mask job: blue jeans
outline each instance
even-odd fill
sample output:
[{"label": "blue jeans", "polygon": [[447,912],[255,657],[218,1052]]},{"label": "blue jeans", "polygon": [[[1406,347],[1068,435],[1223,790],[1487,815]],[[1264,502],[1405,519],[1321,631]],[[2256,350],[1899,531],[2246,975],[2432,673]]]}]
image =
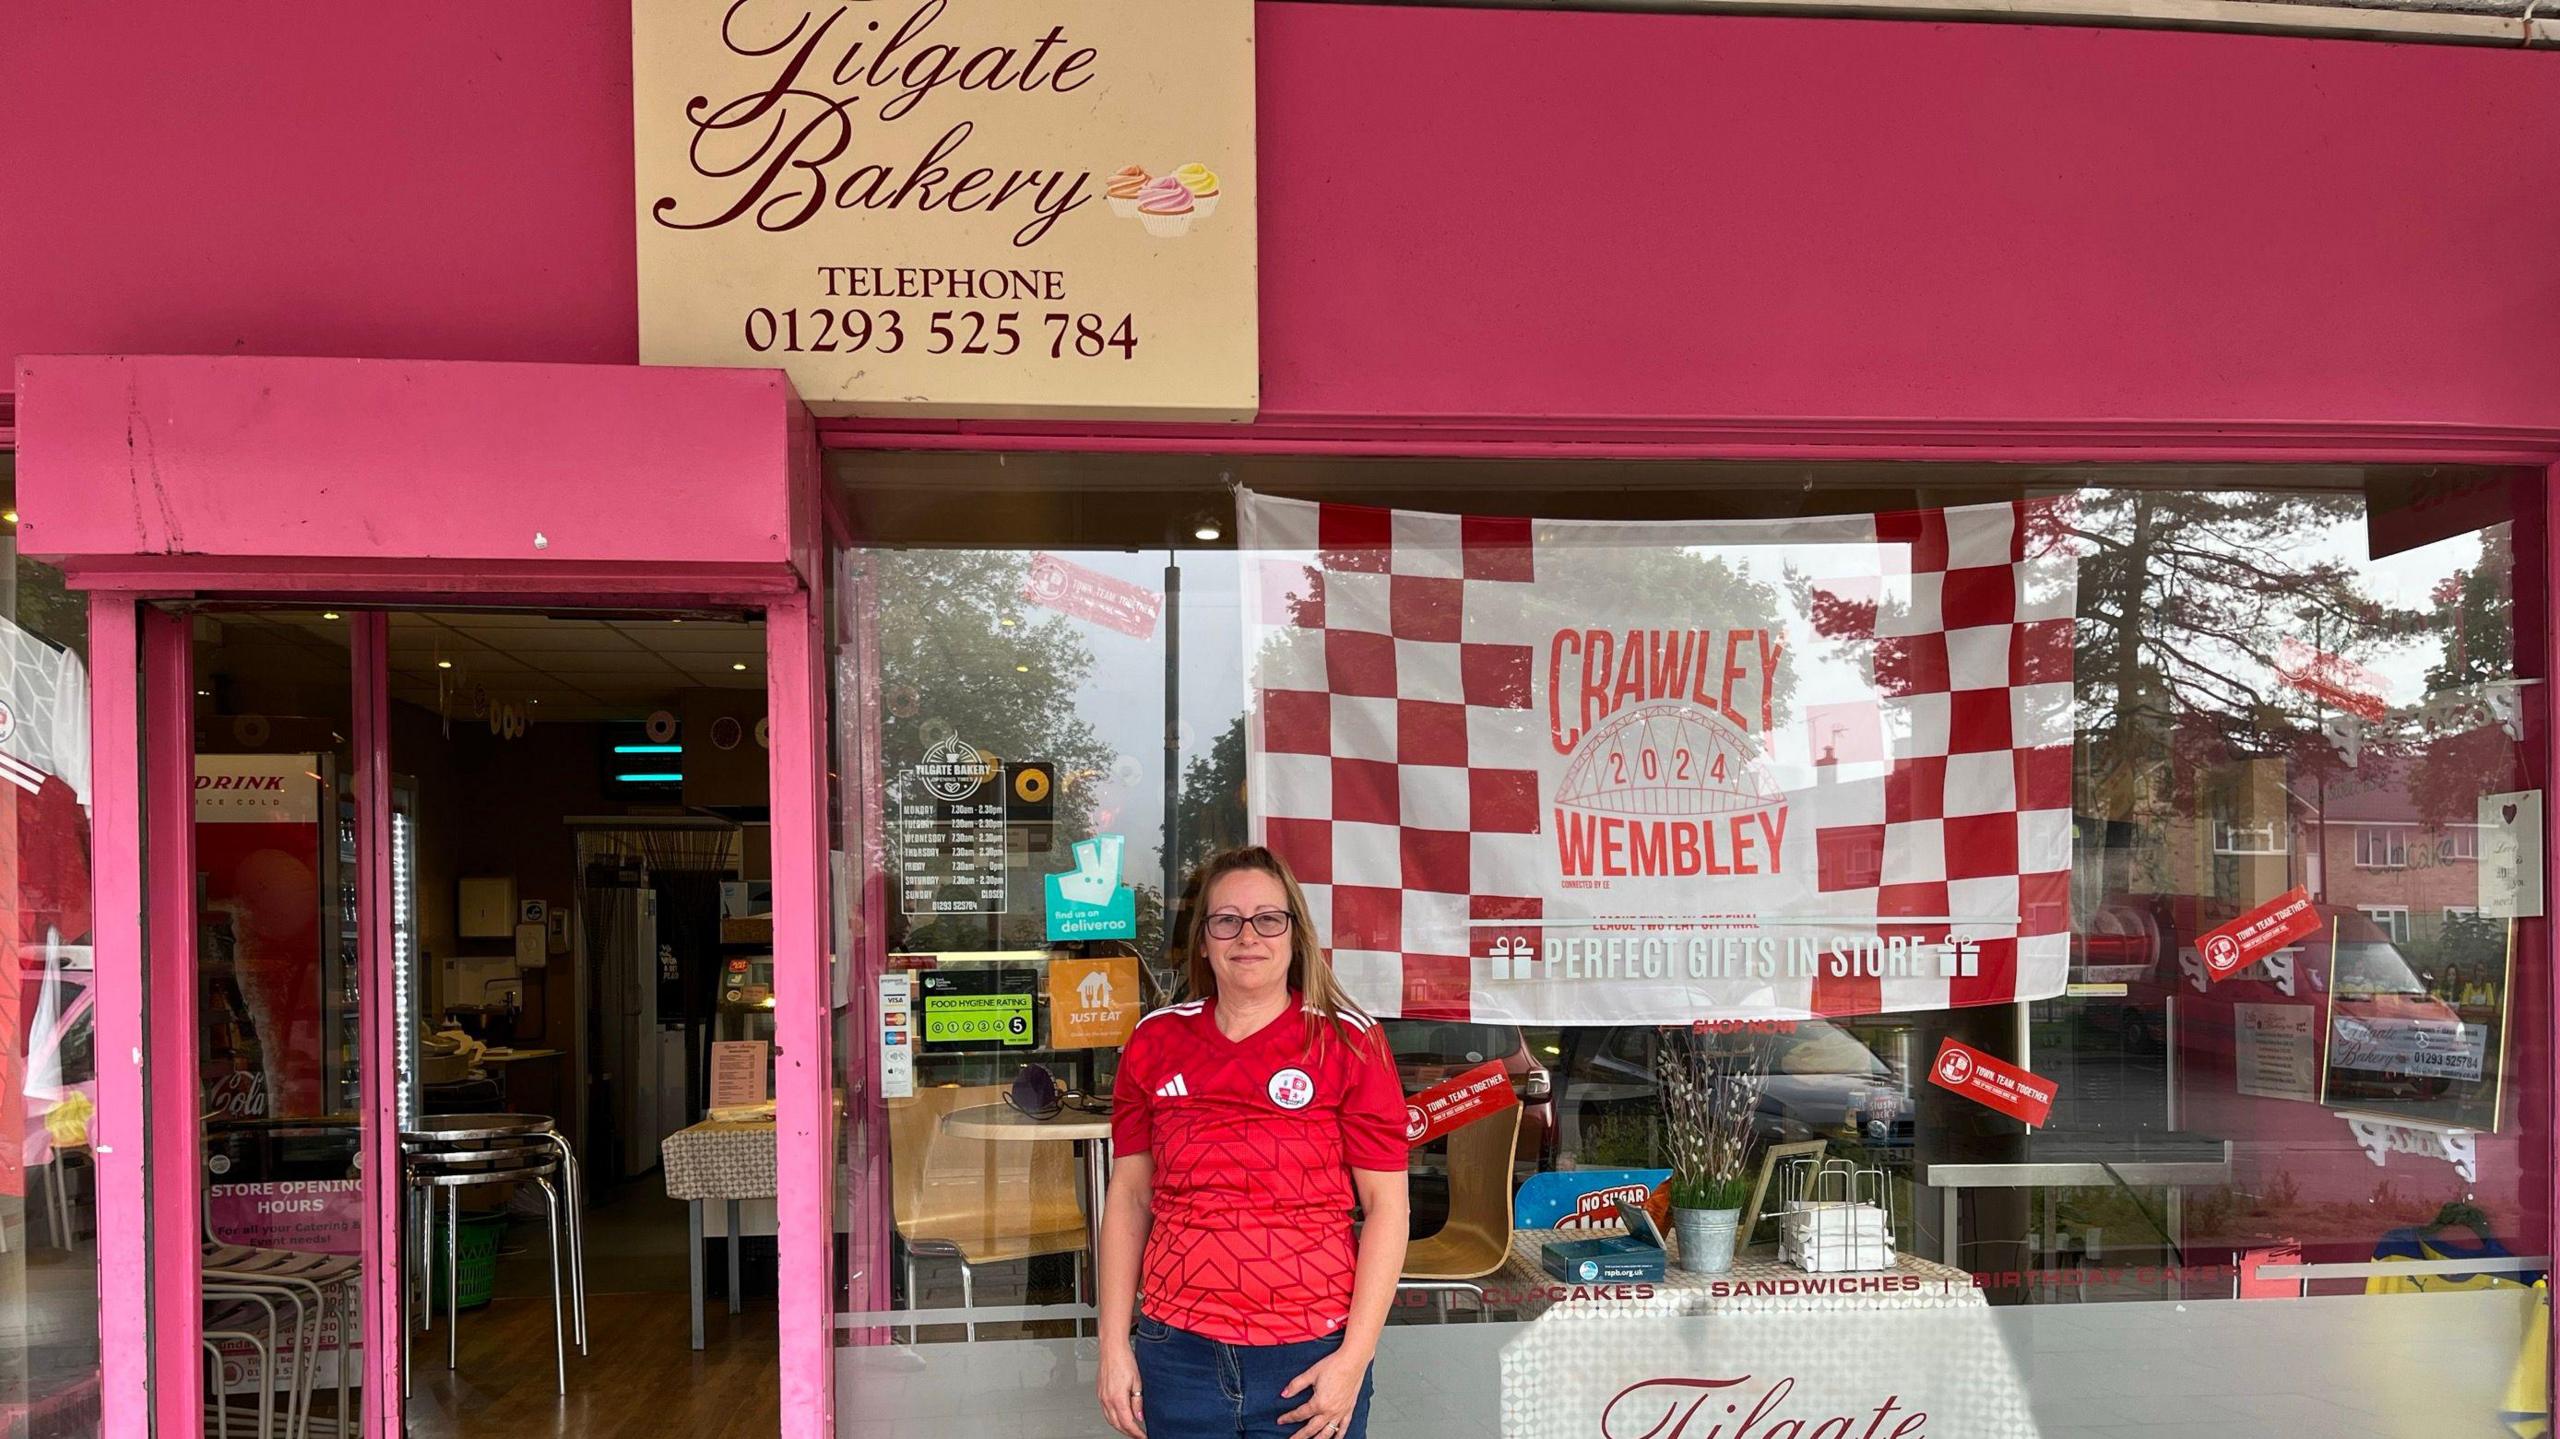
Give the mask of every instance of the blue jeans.
[{"label": "blue jeans", "polygon": [[[1142,1413],[1149,1439],[1288,1439],[1308,1422],[1281,1423],[1278,1416],[1306,1403],[1308,1391],[1283,1399],[1282,1390],[1299,1375],[1341,1347],[1342,1333],[1292,1344],[1242,1345],[1224,1343],[1166,1325],[1141,1313],[1135,1324],[1133,1346],[1142,1385]],[[1347,1425],[1334,1439],[1364,1439],[1374,1379],[1364,1374],[1357,1405]]]}]

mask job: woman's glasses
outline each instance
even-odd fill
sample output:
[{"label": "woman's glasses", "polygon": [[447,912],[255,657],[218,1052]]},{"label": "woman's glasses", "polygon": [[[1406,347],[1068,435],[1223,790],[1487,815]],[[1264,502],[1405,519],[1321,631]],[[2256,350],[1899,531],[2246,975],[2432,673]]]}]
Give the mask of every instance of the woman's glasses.
[{"label": "woman's glasses", "polygon": [[1223,941],[1239,938],[1249,922],[1257,935],[1266,938],[1278,938],[1288,933],[1293,925],[1292,915],[1287,911],[1269,910],[1248,917],[1229,913],[1212,914],[1206,919],[1204,927],[1210,937]]}]

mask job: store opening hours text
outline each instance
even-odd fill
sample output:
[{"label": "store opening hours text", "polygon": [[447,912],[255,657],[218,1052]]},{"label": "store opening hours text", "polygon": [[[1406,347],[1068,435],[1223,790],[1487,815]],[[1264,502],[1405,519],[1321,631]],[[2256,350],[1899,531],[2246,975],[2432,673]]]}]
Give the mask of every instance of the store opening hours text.
[{"label": "store opening hours text", "polygon": [[1133,316],[1054,311],[1027,314],[1019,311],[936,310],[920,316],[896,309],[754,308],[745,313],[744,338],[754,352],[896,354],[913,344],[925,354],[1004,357],[1045,346],[1048,359],[1134,357],[1138,339]]}]

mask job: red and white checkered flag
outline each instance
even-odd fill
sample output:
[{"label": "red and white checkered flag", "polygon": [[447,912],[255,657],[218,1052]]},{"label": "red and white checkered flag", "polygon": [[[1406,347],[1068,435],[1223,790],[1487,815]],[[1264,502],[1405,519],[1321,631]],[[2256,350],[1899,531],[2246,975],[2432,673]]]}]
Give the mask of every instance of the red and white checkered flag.
[{"label": "red and white checkered flag", "polygon": [[2011,1002],[2061,993],[2068,969],[2074,557],[2050,501],[1779,521],[1601,522],[1437,515],[1244,494],[1239,499],[1251,707],[1249,796],[1255,833],[1297,869],[1338,974],[1358,1001],[1381,1015],[1563,1024],[1854,1014]]}]

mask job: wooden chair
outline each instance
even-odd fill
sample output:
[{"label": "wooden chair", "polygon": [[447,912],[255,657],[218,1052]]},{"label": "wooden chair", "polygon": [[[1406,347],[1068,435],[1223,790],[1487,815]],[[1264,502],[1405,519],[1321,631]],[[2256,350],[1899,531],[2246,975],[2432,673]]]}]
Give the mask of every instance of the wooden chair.
[{"label": "wooden chair", "polygon": [[1508,1260],[1512,1233],[1512,1169],[1521,1111],[1517,1106],[1458,1128],[1450,1135],[1447,1158],[1449,1202],[1447,1220],[1438,1232],[1409,1244],[1399,1289],[1435,1293],[1444,1314],[1450,1293],[1472,1293],[1482,1313],[1483,1288],[1476,1282],[1499,1271]]},{"label": "wooden chair", "polygon": [[[912,1099],[888,1102],[893,1220],[903,1247],[907,1305],[917,1307],[916,1258],[951,1258],[959,1264],[964,1308],[974,1309],[975,1266],[1055,1253],[1084,1256],[1089,1248],[1072,1141],[1000,1144],[950,1135],[941,1128],[942,1118],[956,1110],[1002,1102],[1006,1086],[920,1088]],[[970,1321],[966,1333],[975,1340],[975,1322]]]}]

